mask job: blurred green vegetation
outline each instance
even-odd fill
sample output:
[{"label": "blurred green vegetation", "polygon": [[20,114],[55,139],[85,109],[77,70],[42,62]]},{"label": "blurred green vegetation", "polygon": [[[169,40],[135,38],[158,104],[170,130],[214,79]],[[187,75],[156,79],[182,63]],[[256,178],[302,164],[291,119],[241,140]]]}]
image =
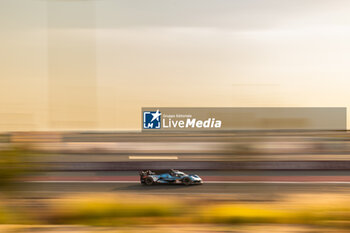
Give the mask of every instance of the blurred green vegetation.
[{"label": "blurred green vegetation", "polygon": [[12,147],[0,150],[0,192],[3,193],[10,191],[17,190],[21,190],[23,183],[24,179],[28,176],[39,171],[39,163],[35,163],[39,160],[40,155],[31,151],[28,146],[12,146]]}]

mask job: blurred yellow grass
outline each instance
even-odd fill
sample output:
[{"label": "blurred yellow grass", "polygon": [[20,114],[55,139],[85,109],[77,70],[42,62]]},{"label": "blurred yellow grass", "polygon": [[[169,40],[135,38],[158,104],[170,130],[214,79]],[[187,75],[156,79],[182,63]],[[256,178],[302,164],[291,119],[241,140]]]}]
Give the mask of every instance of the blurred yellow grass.
[{"label": "blurred yellow grass", "polygon": [[278,210],[264,207],[264,206],[248,204],[225,204],[221,205],[215,205],[208,208],[202,210],[200,214],[202,215],[205,222],[233,223],[252,223],[250,222],[259,223],[267,223],[265,222],[274,223],[282,222],[280,221],[288,216],[288,212],[282,210]]},{"label": "blurred yellow grass", "polygon": [[[110,226],[133,225],[172,224],[245,224],[296,224],[333,227],[350,227],[350,195],[326,195],[322,196],[306,195],[295,195],[286,197],[278,201],[265,203],[251,202],[240,202],[232,200],[210,199],[187,196],[166,196],[148,195],[91,193],[93,194],[80,194],[65,196],[59,198],[46,200],[38,200],[34,205],[28,200],[22,199],[22,209],[16,209],[0,208],[0,223],[16,223],[25,224],[31,221],[39,224],[68,225],[87,225]],[[19,201],[14,199],[14,203]]]},{"label": "blurred yellow grass", "polygon": [[[142,223],[149,221],[149,218],[162,217],[172,217],[177,216],[181,217],[183,210],[182,203],[172,200],[166,200],[161,198],[139,197],[133,197],[102,194],[91,194],[93,195],[79,196],[75,196],[52,201],[49,205],[49,221],[55,224],[82,224],[105,225],[116,225],[125,223],[132,218],[136,218],[143,219]],[[139,220],[134,219],[136,224]]]}]

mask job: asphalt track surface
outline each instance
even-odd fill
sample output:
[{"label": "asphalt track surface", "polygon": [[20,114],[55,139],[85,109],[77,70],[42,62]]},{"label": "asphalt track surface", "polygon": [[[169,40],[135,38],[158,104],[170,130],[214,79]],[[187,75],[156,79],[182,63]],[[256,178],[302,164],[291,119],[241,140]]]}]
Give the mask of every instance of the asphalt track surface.
[{"label": "asphalt track surface", "polygon": [[193,196],[208,195],[213,197],[223,195],[233,197],[237,197],[241,200],[272,200],[278,197],[288,194],[320,194],[325,193],[350,194],[350,171],[327,171],[324,170],[320,171],[192,171],[204,178],[204,184],[200,185],[186,186],[179,184],[158,184],[150,186],[141,185],[138,180],[139,179],[137,171],[99,172],[53,172],[45,173],[43,177],[33,177],[25,183],[25,189],[27,194],[31,197],[52,197],[72,193],[129,193],[147,195],[188,195]]},{"label": "asphalt track surface", "polygon": [[324,182],[320,183],[311,182],[307,183],[303,183],[297,182],[293,183],[289,182],[281,182],[249,183],[245,182],[239,183],[205,183],[201,185],[185,186],[181,184],[160,184],[149,186],[142,185],[135,182],[31,182],[26,184],[26,192],[28,196],[45,197],[50,197],[62,194],[73,193],[87,193],[91,192],[98,193],[130,193],[146,195],[182,195],[199,196],[203,195],[216,196],[222,195],[239,197],[239,199],[260,200],[272,200],[287,194],[320,194],[325,193],[346,194],[350,194],[350,183],[345,182],[331,183]]},{"label": "asphalt track surface", "polygon": [[[335,171],[327,170],[302,170],[304,171],[297,170],[293,171],[289,170],[271,171],[243,171],[245,170],[237,171],[206,171],[195,170],[186,172],[189,174],[198,174],[206,182],[252,182],[350,182],[350,170],[333,170]],[[124,182],[135,182],[139,181],[138,171],[106,171],[102,172],[51,172],[43,173],[39,176],[31,177],[26,180],[35,181],[49,181],[53,182],[58,181],[65,182],[71,181],[98,182],[96,181],[107,182],[117,181]]]}]

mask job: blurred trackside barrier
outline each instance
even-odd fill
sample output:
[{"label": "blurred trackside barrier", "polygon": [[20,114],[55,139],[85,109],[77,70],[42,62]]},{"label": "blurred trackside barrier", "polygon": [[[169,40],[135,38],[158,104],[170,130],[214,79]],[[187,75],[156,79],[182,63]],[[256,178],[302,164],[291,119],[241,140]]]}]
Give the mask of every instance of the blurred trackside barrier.
[{"label": "blurred trackside barrier", "polygon": [[[0,151],[16,145],[30,145],[33,151],[46,154],[41,161],[42,169],[60,171],[100,171],[107,170],[116,171],[148,169],[163,169],[174,168],[188,170],[215,170],[276,169],[291,169],[296,170],[313,169],[323,169],[335,170],[350,169],[350,133],[346,131],[255,131],[250,132],[227,132],[197,133],[148,133],[126,132],[119,133],[77,132],[15,132],[0,135]],[[150,161],[128,160],[129,155],[176,155],[180,159],[175,161]],[[76,157],[80,161],[75,161]]]},{"label": "blurred trackside barrier", "polygon": [[92,154],[96,153],[103,154],[148,153],[158,154],[167,153],[182,153],[199,154],[203,153],[212,154],[230,154],[235,155],[239,154],[256,155],[287,154],[312,154],[316,153],[329,154],[337,153],[344,154],[350,154],[350,134],[346,131],[292,131],[270,132],[261,131],[259,132],[236,132],[191,134],[187,133],[121,133],[81,133],[59,132],[17,132],[0,135],[0,147],[10,143],[19,144],[27,143],[33,146],[38,150],[49,153],[59,153],[66,154],[70,153],[87,154]]},{"label": "blurred trackside barrier", "polygon": [[222,161],[166,161],[147,161],[143,162],[65,162],[45,163],[41,163],[40,167],[45,170],[50,171],[130,171],[167,169],[171,168],[183,170],[346,170],[350,169],[350,161],[259,161],[250,162]]}]

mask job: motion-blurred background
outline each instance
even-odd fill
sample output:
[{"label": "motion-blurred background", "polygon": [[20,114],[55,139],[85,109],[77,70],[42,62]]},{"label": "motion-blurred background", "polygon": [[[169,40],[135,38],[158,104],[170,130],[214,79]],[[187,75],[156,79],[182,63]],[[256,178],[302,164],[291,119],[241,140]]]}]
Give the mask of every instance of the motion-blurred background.
[{"label": "motion-blurred background", "polygon": [[348,64],[350,53],[349,2],[344,0],[294,1],[283,0],[213,1],[208,0],[170,1],[153,0],[149,1],[91,0],[2,0],[0,4],[0,51],[0,129],[4,131],[23,130],[140,130],[140,107],[334,107],[347,107],[349,95],[347,87],[349,73]]},{"label": "motion-blurred background", "polygon": [[[284,232],[347,232],[349,228],[350,154],[348,130],[297,130],[181,132],[141,132],[141,107],[349,107],[348,83],[350,52],[350,2],[343,0],[296,1],[278,0],[191,0],[187,1],[163,0],[0,0],[0,232],[176,232]],[[200,175],[206,182],[202,186],[160,185],[146,187],[139,184],[138,171],[142,169],[166,169],[173,168]]]}]

